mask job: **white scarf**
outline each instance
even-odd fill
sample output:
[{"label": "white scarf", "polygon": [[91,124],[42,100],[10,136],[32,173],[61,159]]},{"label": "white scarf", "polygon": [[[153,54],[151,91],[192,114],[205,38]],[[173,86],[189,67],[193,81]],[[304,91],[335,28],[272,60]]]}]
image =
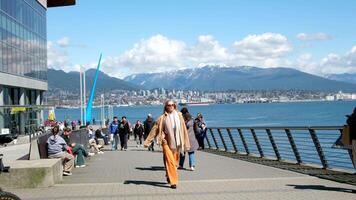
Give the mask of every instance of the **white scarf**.
[{"label": "white scarf", "polygon": [[172,127],[173,129],[176,142],[176,146],[178,147],[181,146],[181,134],[180,136],[181,131],[180,120],[178,113],[175,109],[174,111],[171,111],[173,112],[169,114],[169,118],[171,122]]}]

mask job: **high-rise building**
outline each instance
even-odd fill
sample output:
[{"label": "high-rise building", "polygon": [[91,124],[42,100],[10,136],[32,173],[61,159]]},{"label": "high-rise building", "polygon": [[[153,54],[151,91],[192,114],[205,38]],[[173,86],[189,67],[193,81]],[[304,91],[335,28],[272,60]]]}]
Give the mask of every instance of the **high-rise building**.
[{"label": "high-rise building", "polygon": [[13,134],[26,134],[34,131],[42,121],[43,117],[43,92],[47,90],[47,42],[46,19],[47,7],[71,5],[75,5],[75,0],[0,0],[0,129],[0,133],[9,132]]}]

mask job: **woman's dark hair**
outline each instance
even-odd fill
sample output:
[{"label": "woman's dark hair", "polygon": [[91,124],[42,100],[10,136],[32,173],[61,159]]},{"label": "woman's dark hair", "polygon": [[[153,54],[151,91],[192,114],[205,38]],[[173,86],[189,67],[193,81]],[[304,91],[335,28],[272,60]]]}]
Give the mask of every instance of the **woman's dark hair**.
[{"label": "woman's dark hair", "polygon": [[185,107],[184,106],[181,110],[181,113],[184,114],[189,113],[188,109]]},{"label": "woman's dark hair", "polygon": [[59,126],[57,125],[53,127],[52,130],[52,134],[55,135],[59,133]]},{"label": "woman's dark hair", "polygon": [[191,118],[192,120],[192,118],[191,114],[187,112],[188,113],[183,114],[183,117],[185,121],[189,121]]},{"label": "woman's dark hair", "polygon": [[97,129],[95,132],[96,137],[97,136],[100,136],[101,134],[101,129]]}]

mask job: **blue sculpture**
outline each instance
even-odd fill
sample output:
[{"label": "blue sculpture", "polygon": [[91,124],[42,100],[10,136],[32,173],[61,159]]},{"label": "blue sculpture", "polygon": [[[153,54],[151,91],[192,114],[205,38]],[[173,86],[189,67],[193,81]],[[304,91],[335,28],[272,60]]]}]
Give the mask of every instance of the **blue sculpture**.
[{"label": "blue sculpture", "polygon": [[92,120],[92,106],[94,98],[95,88],[96,90],[96,84],[99,73],[100,66],[102,55],[101,53],[100,56],[96,72],[93,84],[91,91],[90,97],[86,108],[86,124],[90,123]]}]

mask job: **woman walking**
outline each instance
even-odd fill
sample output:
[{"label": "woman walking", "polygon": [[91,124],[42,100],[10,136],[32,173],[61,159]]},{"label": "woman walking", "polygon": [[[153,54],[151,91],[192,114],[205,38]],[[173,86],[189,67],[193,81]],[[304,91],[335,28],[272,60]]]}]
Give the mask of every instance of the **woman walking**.
[{"label": "woman walking", "polygon": [[[193,171],[195,170],[196,162],[195,153],[196,151],[199,147],[199,145],[194,132],[194,121],[192,117],[189,112],[186,112],[183,116],[185,121],[188,132],[188,134],[190,145],[190,149],[187,151],[189,156],[189,166],[191,171]],[[179,169],[183,169],[184,162],[185,160],[185,156],[186,152],[182,152],[184,153],[180,153],[180,156]]]},{"label": "woman walking", "polygon": [[137,121],[134,128],[134,133],[135,139],[137,143],[137,147],[141,147],[142,146],[142,142],[143,138],[144,129],[141,123],[141,121],[137,120]]},{"label": "woman walking", "polygon": [[165,166],[166,170],[167,181],[170,185],[172,189],[176,189],[178,182],[178,178],[177,167],[179,160],[179,153],[190,149],[190,145],[187,131],[185,123],[183,117],[181,113],[177,111],[177,106],[175,102],[171,100],[166,100],[164,107],[164,113],[158,118],[157,122],[153,127],[144,143],[144,145],[146,148],[150,146],[154,138],[157,137],[158,144],[162,145],[164,161]]}]

